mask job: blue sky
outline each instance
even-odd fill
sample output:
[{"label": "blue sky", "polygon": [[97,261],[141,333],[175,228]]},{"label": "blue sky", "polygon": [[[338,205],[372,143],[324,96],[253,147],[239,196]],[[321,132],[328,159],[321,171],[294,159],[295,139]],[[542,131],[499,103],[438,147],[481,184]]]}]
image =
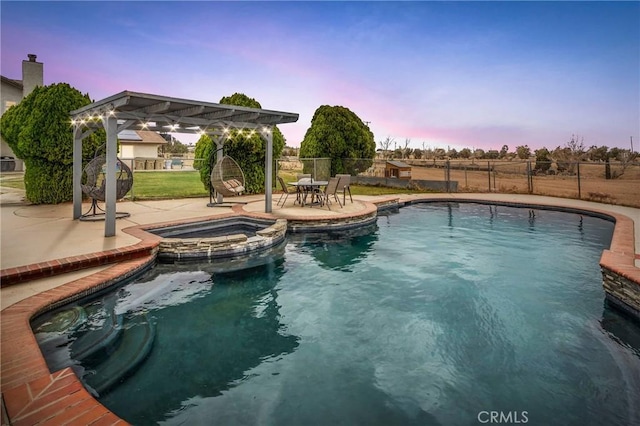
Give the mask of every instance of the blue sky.
[{"label": "blue sky", "polygon": [[631,135],[636,149],[640,144],[640,2],[16,2],[1,1],[1,75],[20,79],[21,61],[34,52],[44,64],[46,84],[65,81],[96,100],[127,90],[214,102],[238,91],[258,100],[263,108],[300,113],[299,123],[279,126],[291,147],[300,145],[315,110],[321,105],[343,105],[369,123],[377,142],[392,136],[400,146],[408,138],[413,146],[497,149],[527,144],[533,148],[563,146],[576,132],[587,145],[629,147]]}]

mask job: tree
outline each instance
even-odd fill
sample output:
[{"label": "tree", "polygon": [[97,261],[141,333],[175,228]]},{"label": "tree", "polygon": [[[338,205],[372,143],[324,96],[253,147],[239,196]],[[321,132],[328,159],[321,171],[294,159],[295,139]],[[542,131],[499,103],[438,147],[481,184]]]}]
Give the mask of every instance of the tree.
[{"label": "tree", "polygon": [[413,150],[413,154],[415,159],[421,159],[423,155],[423,151],[419,148],[417,148]]},{"label": "tree", "polygon": [[506,157],[509,152],[509,148],[506,144],[504,145],[503,145],[499,153],[499,158],[503,159],[504,158]]},{"label": "tree", "polygon": [[531,149],[527,146],[529,145],[526,145],[522,146],[517,146],[516,149],[516,154],[519,159],[528,159],[531,155]]},{"label": "tree", "polygon": [[566,144],[566,148],[568,148],[570,152],[570,159],[577,162],[584,160],[585,155],[584,138],[581,138],[577,135],[572,135],[570,140]]},{"label": "tree", "polygon": [[488,159],[498,159],[500,156],[500,152],[496,150],[488,150],[485,154],[485,158]]},{"label": "tree", "polygon": [[436,160],[442,160],[446,158],[447,152],[442,148],[436,148],[434,151],[434,158],[438,159]]},{"label": "tree", "polygon": [[[243,171],[245,178],[245,185],[246,193],[259,193],[264,190],[266,149],[266,143],[259,134],[257,130],[247,129],[234,129],[227,134],[224,141],[223,154],[233,157]],[[194,167],[199,171],[201,180],[206,189],[210,190],[210,179],[211,171],[217,160],[217,146],[209,135],[202,135],[197,142],[194,153],[195,157]],[[223,97],[218,103],[253,108],[261,108],[260,102],[241,93],[236,93],[228,97]],[[273,125],[273,158],[279,158],[285,146],[285,139],[277,127]]]},{"label": "tree", "polygon": [[471,157],[471,150],[468,148],[463,148],[458,154],[460,158],[467,159]]},{"label": "tree", "polygon": [[164,134],[160,136],[163,136],[168,143],[160,147],[163,153],[174,154],[184,154],[188,152],[188,147],[177,139],[169,134]]},{"label": "tree", "polygon": [[[607,179],[611,178],[616,179],[622,176],[630,165],[634,164],[639,155],[637,152],[631,152],[631,150],[625,149],[614,148],[611,149],[607,158],[607,165],[609,170],[606,177]],[[614,159],[618,161],[619,170],[614,171],[610,171],[609,159]]]},{"label": "tree", "polygon": [[214,143],[210,136],[203,134],[196,143],[194,154],[194,168],[199,171],[200,178],[206,190],[210,191],[211,188],[210,179],[211,174],[214,151]]},{"label": "tree", "polygon": [[534,168],[534,170],[546,173],[550,169],[552,160],[548,149],[543,147],[543,148],[539,149],[535,151],[536,162]]},{"label": "tree", "polygon": [[485,158],[486,155],[484,150],[479,148],[477,150],[476,148],[473,154],[474,158],[478,159],[482,159]]},{"label": "tree", "polygon": [[[91,103],[88,93],[84,95],[64,82],[43,87],[37,87],[17,105],[10,108],[2,117],[0,124],[2,136],[18,157],[24,160],[26,167],[24,178],[26,197],[33,204],[55,204],[71,200],[73,196],[73,128],[70,123],[70,112]],[[100,146],[106,142],[104,130],[100,130],[83,139],[82,156],[84,161],[91,160]]]},{"label": "tree", "polygon": [[379,141],[380,149],[381,149],[383,158],[389,158],[389,152],[391,144],[395,142],[394,139],[389,136],[387,136],[387,138],[382,141]]},{"label": "tree", "polygon": [[404,147],[402,149],[402,158],[409,158],[410,154],[411,154],[412,150],[409,146],[411,139],[407,138],[406,138],[404,143]]},{"label": "tree", "polygon": [[281,154],[282,156],[293,157],[297,157],[298,153],[298,148],[294,147],[285,146]]},{"label": "tree", "polygon": [[598,146],[592,145],[587,152],[587,157],[588,155],[589,160],[594,161],[600,162],[601,161],[605,161],[608,157],[608,147],[606,146],[596,147]]},{"label": "tree", "polygon": [[563,173],[575,174],[575,165],[574,163],[571,148],[567,147],[562,148],[558,146],[553,151],[551,154],[556,163],[558,168],[558,172]]},{"label": "tree", "polygon": [[[323,105],[316,110],[312,119],[310,127],[307,131],[301,144],[300,153],[300,158],[318,158],[329,157],[331,161],[331,175],[338,173],[356,174],[370,167],[373,163],[376,147],[373,134],[357,115],[345,107]],[[360,161],[352,161],[356,159],[363,159]]]}]

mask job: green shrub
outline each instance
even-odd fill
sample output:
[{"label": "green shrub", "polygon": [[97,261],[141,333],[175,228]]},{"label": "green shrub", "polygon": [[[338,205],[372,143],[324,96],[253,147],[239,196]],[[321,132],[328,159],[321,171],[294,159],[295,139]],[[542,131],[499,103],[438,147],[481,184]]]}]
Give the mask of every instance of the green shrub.
[{"label": "green shrub", "polygon": [[331,176],[340,173],[356,174],[372,165],[376,146],[373,134],[365,123],[354,113],[347,108],[340,106],[321,105],[315,112],[310,125],[301,143],[300,152],[300,158],[331,158]]},{"label": "green shrub", "polygon": [[[0,130],[4,139],[18,157],[25,161],[28,176],[25,175],[26,198],[34,204],[58,203],[72,200],[73,128],[70,122],[70,112],[91,103],[89,96],[80,93],[65,82],[43,87],[37,87],[17,105],[10,108],[1,118]],[[82,147],[84,160],[88,161],[93,158],[97,148],[105,142],[104,130],[100,130],[85,138]]]},{"label": "green shrub", "polygon": [[[224,154],[233,158],[243,171],[245,178],[245,194],[264,193],[266,149],[266,143],[257,130],[252,132],[247,129],[232,129],[226,136],[223,150]],[[203,134],[196,144],[195,157],[203,159],[195,167],[200,173],[201,180],[206,189],[209,190],[211,169],[216,161],[217,147],[209,136]],[[231,96],[222,98],[219,104],[224,104],[255,108],[261,108],[260,104],[254,99],[238,92]],[[285,145],[285,138],[276,126],[273,126],[273,159],[279,158]]]},{"label": "green shrub", "polygon": [[73,199],[72,188],[73,170],[71,166],[63,164],[51,162],[34,157],[30,157],[25,160],[26,169],[24,179],[26,194],[27,199],[36,204],[56,204]]}]

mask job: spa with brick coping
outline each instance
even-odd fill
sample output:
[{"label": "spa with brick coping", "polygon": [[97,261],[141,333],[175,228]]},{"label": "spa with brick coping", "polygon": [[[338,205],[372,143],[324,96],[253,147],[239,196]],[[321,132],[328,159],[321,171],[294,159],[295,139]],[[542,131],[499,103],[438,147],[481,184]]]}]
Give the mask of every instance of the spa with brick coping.
[{"label": "spa with brick coping", "polygon": [[[2,311],[1,364],[3,409],[2,416],[3,424],[8,424],[7,414],[12,425],[60,425],[64,424],[101,425],[123,425],[127,424],[93,398],[69,368],[50,373],[31,329],[30,320],[39,314],[96,292],[142,272],[154,263],[162,238],[145,231],[151,228],[171,225],[168,223],[126,228],[126,232],[140,239],[139,243],[123,250],[114,250],[2,271],[3,282],[15,283],[93,266],[113,264],[108,268],[84,278],[76,280],[18,302]],[[504,203],[473,199],[467,200],[455,199],[455,202],[487,203],[535,208],[548,208],[613,218],[615,225],[610,248],[602,253],[600,263],[603,273],[603,284],[607,299],[628,312],[636,315],[640,314],[640,269],[635,267],[634,222],[629,217],[619,214],[591,209],[587,210],[566,209],[556,206],[515,203]],[[342,221],[334,218],[287,217],[288,227],[303,232],[317,230],[375,222],[377,206],[367,202],[365,211],[343,216]],[[273,214],[244,212],[241,206],[235,206],[233,214],[213,216],[212,220],[239,214],[275,220]],[[390,197],[377,203],[380,208],[402,207],[397,198]],[[406,204],[434,201],[442,202],[447,200],[424,197],[414,199]]]}]

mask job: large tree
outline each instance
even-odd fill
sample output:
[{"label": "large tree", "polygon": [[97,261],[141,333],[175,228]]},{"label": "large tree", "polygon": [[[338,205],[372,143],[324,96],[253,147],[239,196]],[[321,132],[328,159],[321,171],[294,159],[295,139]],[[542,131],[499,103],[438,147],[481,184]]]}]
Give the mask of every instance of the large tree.
[{"label": "large tree", "polygon": [[[261,129],[254,130],[250,129],[232,129],[226,136],[223,150],[224,154],[233,157],[243,171],[245,178],[245,185],[246,193],[259,193],[264,191],[265,173],[266,143],[258,133]],[[202,159],[196,166],[199,170],[202,181],[206,188],[210,189],[210,176],[212,165],[217,161],[217,153],[215,145],[209,136],[203,135],[196,144],[195,155],[196,159]],[[236,93],[230,96],[222,98],[219,103],[238,106],[262,109],[259,102],[241,93]],[[279,158],[285,145],[285,138],[276,126],[272,126],[273,148],[273,159]]]},{"label": "large tree", "polygon": [[[64,82],[43,87],[37,87],[17,105],[12,107],[3,114],[0,124],[1,134],[16,155],[25,161],[26,169],[24,179],[27,200],[35,204],[55,204],[71,200],[73,196],[72,184],[73,174],[73,129],[70,122],[70,112],[91,103],[88,93],[84,95]],[[104,131],[98,131],[83,140],[83,160],[88,161],[94,157],[97,148],[105,142]]]},{"label": "large tree", "polygon": [[340,106],[333,106],[323,105],[316,110],[312,119],[310,127],[307,131],[301,144],[300,153],[300,158],[331,158],[331,175],[342,173],[356,174],[370,167],[375,155],[376,145],[373,134],[358,116],[347,108]]}]

